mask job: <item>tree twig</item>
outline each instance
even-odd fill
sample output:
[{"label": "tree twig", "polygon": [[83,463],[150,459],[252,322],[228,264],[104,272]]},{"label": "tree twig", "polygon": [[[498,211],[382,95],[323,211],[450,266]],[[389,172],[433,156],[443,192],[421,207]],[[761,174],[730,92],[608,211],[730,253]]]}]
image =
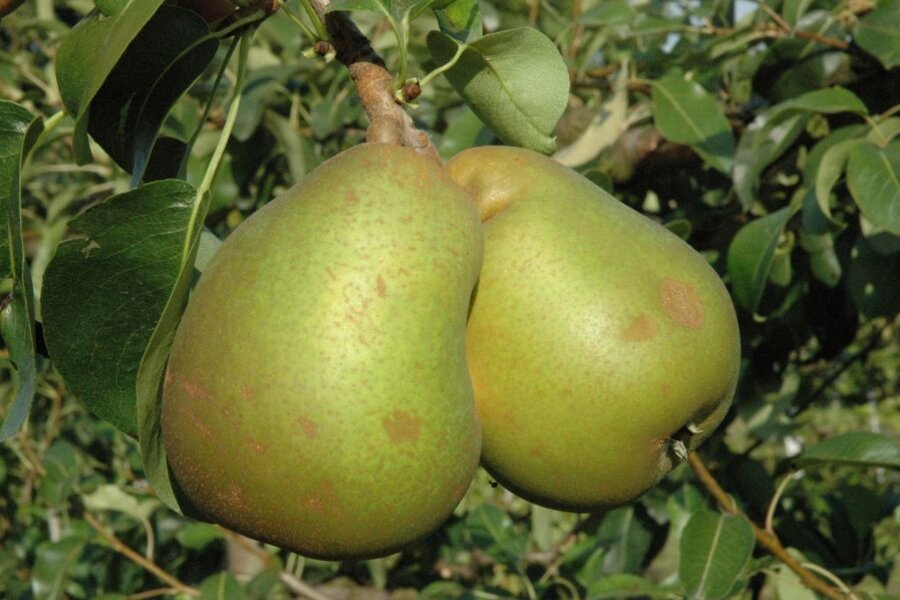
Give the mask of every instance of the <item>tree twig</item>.
[{"label": "tree twig", "polygon": [[182,593],[197,598],[200,594],[198,590],[182,582],[125,544],[106,528],[90,513],[85,512],[83,518],[93,528],[112,546],[113,550],[128,558],[155,576],[161,581]]},{"label": "tree twig", "polygon": [[436,161],[440,161],[439,155],[426,133],[418,130],[407,112],[395,101],[393,86],[394,77],[386,70],[384,62],[373,49],[368,39],[358,29],[345,11],[326,12],[330,0],[310,0],[313,7],[325,25],[338,60],[346,66],[355,84],[364,109],[370,121],[367,133],[367,142],[386,143],[408,147]]},{"label": "tree twig", "polygon": [[[831,586],[804,566],[785,549],[776,535],[763,529],[747,518],[760,545],[761,545],[793,571],[808,588],[821,594],[832,600],[847,600],[847,594]],[[738,515],[743,515],[733,498],[725,492],[696,453],[691,453],[688,458],[691,467],[697,477],[709,491],[722,509],[731,514]]]},{"label": "tree twig", "polygon": [[[759,33],[764,37],[778,38],[785,37],[795,37],[815,41],[823,45],[842,50],[848,50],[851,46],[846,41],[821,35],[821,34],[811,31],[786,28],[773,24],[760,24],[748,29]],[[706,26],[688,28],[688,30],[703,34],[719,36],[728,36],[737,33],[739,30],[733,28],[717,27],[707,24]]]}]

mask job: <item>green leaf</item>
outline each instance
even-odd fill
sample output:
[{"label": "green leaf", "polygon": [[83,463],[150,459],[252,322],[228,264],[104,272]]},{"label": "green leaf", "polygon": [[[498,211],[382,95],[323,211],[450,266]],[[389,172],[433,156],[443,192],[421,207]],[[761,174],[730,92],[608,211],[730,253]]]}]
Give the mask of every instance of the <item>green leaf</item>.
[{"label": "green leaf", "polygon": [[326,12],[341,11],[361,11],[380,12],[389,18],[394,24],[414,18],[426,10],[433,4],[441,0],[335,0],[326,7]]},{"label": "green leaf", "polygon": [[806,163],[803,168],[803,184],[808,189],[803,208],[803,226],[808,232],[819,234],[829,232],[834,222],[831,213],[830,198],[831,190],[840,178],[847,161],[847,156],[844,150],[832,150],[844,142],[849,142],[866,135],[866,126],[861,124],[842,127],[833,131],[815,145],[806,158]]},{"label": "green leaf", "polygon": [[186,508],[181,506],[175,483],[170,477],[161,430],[161,394],[165,366],[174,335],[187,302],[190,287],[221,243],[214,235],[203,230],[203,223],[209,207],[209,195],[205,194],[200,206],[195,207],[192,229],[181,231],[181,237],[188,252],[172,284],[165,307],[141,359],[136,381],[138,438],[146,477],[160,499],[173,510],[182,511]]},{"label": "green leaf", "polygon": [[900,135],[900,117],[889,117],[870,129],[866,137],[867,140],[882,147],[888,146],[894,138]]},{"label": "green leaf", "polygon": [[149,517],[160,504],[156,499],[150,498],[140,501],[134,496],[125,492],[119,485],[106,484],[100,486],[90,494],[82,496],[85,507],[92,511],[114,511],[121,512],[145,523]]},{"label": "green leaf", "polygon": [[691,146],[706,162],[721,172],[728,174],[732,166],[735,144],[730,125],[716,99],[699,84],[693,81],[688,81],[677,75],[671,75],[653,82],[652,91],[652,108],[654,121],[661,134],[670,141]]},{"label": "green leaf", "polygon": [[733,179],[736,191],[744,207],[748,208],[755,200],[759,176],[765,168],[783,154],[803,132],[810,113],[833,113],[848,112],[863,115],[868,113],[863,102],[849,90],[837,87],[809,92],[796,98],[782,102],[761,113],[747,129],[738,144],[735,156]]},{"label": "green leaf", "polygon": [[554,129],[568,102],[569,80],[567,67],[552,41],[536,29],[523,27],[487,35],[469,44],[462,44],[444,33],[433,31],[429,33],[427,40],[432,57],[440,64],[447,64],[460,51],[459,60],[444,74],[463,99],[490,129],[505,143],[524,147],[548,154],[555,149]]},{"label": "green leaf", "polygon": [[221,572],[204,580],[200,589],[200,600],[244,600],[246,596],[240,585],[231,573],[227,572]]},{"label": "green leaf", "polygon": [[831,233],[813,234],[801,229],[800,234],[801,247],[806,251],[810,258],[810,266],[815,277],[830,287],[835,287],[840,281],[842,273],[842,268],[834,247],[834,241]]},{"label": "green leaf", "polygon": [[60,93],[67,110],[76,119],[75,140],[76,156],[81,163],[89,162],[91,157],[86,138],[88,109],[89,105],[128,46],[165,0],[143,0],[139,2],[131,1],[115,16],[103,17],[99,10],[85,18],[70,32],[64,37],[57,54],[56,65],[56,75]]},{"label": "green leaf", "polygon": [[625,0],[606,0],[597,4],[585,12],[579,17],[579,21],[588,25],[609,25],[626,24],[632,22],[637,14],[634,8]]},{"label": "green leaf", "polygon": [[736,148],[732,177],[736,192],[744,209],[748,209],[756,199],[759,177],[765,168],[783,154],[801,134],[808,119],[808,115],[802,112],[780,112],[770,110],[758,115],[741,137]]},{"label": "green leaf", "polygon": [[483,36],[483,27],[481,10],[477,0],[454,0],[441,7],[433,8],[440,30],[460,42],[469,43]]},{"label": "green leaf", "polygon": [[[209,34],[207,23],[195,12],[175,6],[162,6],[131,42],[90,103],[88,132],[121,167],[133,174],[132,180],[135,185],[142,180],[160,129],[171,108],[204,71],[215,55],[219,41]],[[176,165],[181,157],[175,157]]]},{"label": "green leaf", "polygon": [[820,210],[829,220],[833,220],[830,205],[830,198],[833,187],[838,181],[843,173],[851,152],[856,145],[864,143],[862,139],[856,138],[837,143],[828,149],[821,158],[815,178],[815,196]]},{"label": "green leaf", "polygon": [[475,545],[481,548],[496,560],[509,564],[517,564],[524,556],[528,542],[528,535],[517,531],[508,514],[497,507],[490,504],[481,504],[467,515],[465,522],[467,531]]},{"label": "green leaf", "polygon": [[47,474],[41,479],[38,490],[40,497],[51,506],[67,506],[69,496],[73,493],[76,484],[79,478],[79,450],[71,444],[63,440],[58,440],[43,454],[43,464]]},{"label": "green leaf", "polygon": [[654,583],[642,577],[630,574],[615,574],[595,581],[587,586],[585,600],[617,600],[633,598],[672,598],[672,590]]},{"label": "green leaf", "polygon": [[888,70],[900,64],[900,3],[893,1],[871,12],[859,21],[854,30],[854,39],[859,46],[877,58]]},{"label": "green leaf", "polygon": [[[241,109],[238,113],[232,135],[237,141],[246,142],[254,134],[272,100],[273,96],[283,90],[291,78],[298,72],[298,67],[291,65],[272,65],[254,69],[248,73],[244,86]],[[333,108],[334,103],[329,103],[329,108]]]},{"label": "green leaf", "polygon": [[813,463],[826,463],[865,466],[873,466],[900,469],[900,441],[894,436],[864,431],[856,431],[842,434],[825,440],[809,448],[795,460],[804,464]]},{"label": "green leaf", "polygon": [[182,547],[192,550],[202,550],[211,543],[218,540],[224,539],[225,535],[223,531],[220,527],[206,523],[198,522],[194,522],[186,525],[178,530],[175,535],[178,542]]},{"label": "green leaf", "polygon": [[754,532],[744,516],[729,515],[703,510],[694,514],[686,525],[681,537],[679,575],[688,593],[688,597],[706,600],[726,598],[751,557],[755,544]]},{"label": "green leaf", "polygon": [[447,0],[393,0],[393,11],[400,18],[410,20],[417,17],[431,7],[432,5],[444,3]]},{"label": "green leaf", "polygon": [[274,597],[278,597],[278,591],[281,585],[280,580],[280,570],[277,564],[273,565],[260,572],[251,580],[246,584],[245,593],[247,600],[267,600]]},{"label": "green leaf", "polygon": [[900,142],[896,141],[885,148],[881,148],[869,143],[855,144],[850,152],[847,168],[847,183],[853,197],[865,217],[875,225],[896,235],[900,235]]},{"label": "green leaf", "polygon": [[782,112],[803,111],[830,114],[848,112],[860,115],[868,115],[868,110],[864,103],[853,93],[845,88],[839,87],[825,89],[808,92],[796,98],[779,103],[779,104],[772,108]]},{"label": "green leaf", "polygon": [[633,23],[633,34],[639,36],[668,34],[674,32],[679,32],[686,29],[685,25],[675,20],[648,15],[646,12],[639,12]]},{"label": "green leaf", "polygon": [[95,0],[95,4],[97,8],[103,15],[110,16],[118,14],[125,7],[129,0]]},{"label": "green leaf", "polygon": [[56,543],[44,542],[38,547],[35,564],[32,574],[32,590],[35,600],[57,600],[65,597],[65,587],[68,581],[69,571],[81,555],[85,545],[85,540],[78,536],[64,538]]},{"label": "green leaf", "polygon": [[72,390],[92,411],[121,430],[133,435],[137,432],[135,385],[139,365],[180,271],[184,244],[195,195],[194,189],[183,181],[159,181],[111,198],[74,219],[70,225],[84,236],[61,243],[45,274],[42,300],[45,337],[53,360]]},{"label": "green leaf", "polygon": [[641,521],[636,513],[634,504],[608,512],[605,516],[596,536],[598,541],[605,549],[602,564],[602,572],[606,574],[633,573],[638,573],[653,540],[652,532]]},{"label": "green leaf", "polygon": [[773,589],[773,596],[779,600],[820,600],[819,596],[808,588],[799,578],[795,573],[783,564],[776,564],[772,568],[767,570],[766,575],[767,586]]},{"label": "green leaf", "polygon": [[665,504],[669,525],[664,545],[645,569],[653,573],[662,580],[667,580],[674,577],[677,572],[680,556],[679,548],[682,531],[694,513],[706,507],[707,502],[698,489],[688,484],[682,484],[681,488],[666,497]]},{"label": "green leaf", "polygon": [[731,278],[733,294],[738,302],[751,313],[755,313],[758,307],[771,271],[778,242],[793,212],[792,207],[785,207],[766,216],[748,223],[738,231],[729,248],[727,260],[728,271]]},{"label": "green leaf", "polygon": [[11,102],[0,100],[0,214],[5,224],[5,235],[0,236],[0,253],[8,259],[0,262],[0,278],[12,278],[12,287],[0,313],[0,330],[18,379],[18,388],[10,405],[5,408],[5,417],[0,428],[0,442],[9,439],[28,417],[36,387],[37,367],[35,358],[34,301],[30,269],[26,261],[22,232],[21,209],[21,172],[25,159],[43,128],[43,122],[24,108]]},{"label": "green leaf", "polygon": [[783,16],[788,23],[792,25],[796,24],[800,18],[813,3],[813,0],[786,0],[782,12]]}]

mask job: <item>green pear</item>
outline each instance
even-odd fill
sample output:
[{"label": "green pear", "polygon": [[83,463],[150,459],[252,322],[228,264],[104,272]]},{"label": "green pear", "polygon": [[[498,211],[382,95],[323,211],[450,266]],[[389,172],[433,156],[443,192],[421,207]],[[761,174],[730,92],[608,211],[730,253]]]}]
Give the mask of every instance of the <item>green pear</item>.
[{"label": "green pear", "polygon": [[485,258],[468,323],[467,356],[483,432],[483,465],[498,481],[527,500],[553,508],[580,511],[599,510],[629,502],[651,487],[713,431],[723,418],[733,396],[739,369],[739,335],[734,309],[726,289],[706,260],[678,237],[624,205],[575,172],[538,153],[515,148],[487,147],[464,150],[445,165],[450,175],[475,201],[484,224]]},{"label": "green pear", "polygon": [[195,513],[241,533],[311,557],[341,559],[383,556],[426,536],[443,522],[466,492],[479,461],[481,439],[465,357],[465,327],[470,298],[482,262],[482,227],[472,201],[450,181],[440,166],[405,148],[364,143],[331,159],[241,224],[212,258],[194,290],[174,339],[165,377],[162,410],[163,441],[174,478]]}]

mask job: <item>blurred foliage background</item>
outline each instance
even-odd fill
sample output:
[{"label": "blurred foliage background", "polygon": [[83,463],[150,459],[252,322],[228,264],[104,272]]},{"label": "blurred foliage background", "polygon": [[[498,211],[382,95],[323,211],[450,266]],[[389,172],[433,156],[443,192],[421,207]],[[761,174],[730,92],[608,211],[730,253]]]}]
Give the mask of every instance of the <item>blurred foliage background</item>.
[{"label": "blurred foliage background", "polygon": [[[900,431],[900,137],[900,4],[894,0],[774,0],[758,3],[717,0],[499,0],[479,2],[485,33],[530,24],[552,39],[567,62],[572,85],[567,109],[557,127],[558,160],[577,169],[632,207],[666,225],[707,256],[728,285],[739,308],[744,356],[739,390],[725,423],[699,453],[748,518],[762,527],[768,517],[785,548],[861,598],[900,598],[900,522],[897,436]],[[350,564],[309,560],[249,541],[213,525],[194,522],[166,508],[147,483],[137,441],[90,413],[55,369],[38,335],[34,404],[27,422],[0,447],[0,592],[3,598],[147,598],[166,595],[211,598],[624,598],[730,597],[799,600],[816,597],[778,560],[759,547],[716,592],[700,590],[685,577],[684,565],[711,555],[682,536],[691,518],[716,510],[715,503],[685,464],[637,502],[602,515],[573,515],[536,507],[518,499],[481,474],[444,528],[406,552],[387,558]],[[346,68],[309,51],[314,42],[281,10],[260,24],[249,52],[243,102],[214,185],[206,225],[219,238],[328,157],[365,139],[366,120]],[[80,164],[73,117],[63,116],[57,56],[62,41],[94,7],[93,1],[29,2],[0,22],[0,96],[48,120],[21,172],[22,237],[40,321],[43,275],[60,242],[72,236],[71,219],[133,186],[127,160],[109,132],[122,105],[92,106],[90,161]],[[230,46],[226,40],[210,48],[210,60],[161,122],[161,136],[183,142],[199,127],[185,176],[198,186],[223,126],[235,72],[228,66],[218,87],[213,84]],[[498,142],[443,77],[437,77],[408,110],[445,158],[472,146]],[[354,19],[395,73],[400,53],[387,21],[375,12],[353,12]],[[438,25],[429,11],[411,22],[410,75],[422,76],[434,67],[424,36]],[[877,460],[848,446],[809,453],[819,442],[850,432],[875,432],[886,452]],[[4,350],[0,417],[10,411],[22,376]],[[152,20],[151,48],[164,49],[175,33]]]}]

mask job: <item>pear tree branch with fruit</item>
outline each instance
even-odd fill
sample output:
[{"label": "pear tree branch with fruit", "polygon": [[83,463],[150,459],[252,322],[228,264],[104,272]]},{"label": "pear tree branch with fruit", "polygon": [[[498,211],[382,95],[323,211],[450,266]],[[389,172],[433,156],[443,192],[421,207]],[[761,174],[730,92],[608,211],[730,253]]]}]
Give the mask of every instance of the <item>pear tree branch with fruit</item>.
[{"label": "pear tree branch with fruit", "polygon": [[[334,596],[344,574],[381,591],[414,579],[428,597],[502,594],[530,598],[633,597],[750,598],[776,596],[797,583],[828,598],[860,598],[870,586],[892,589],[884,567],[890,529],[887,490],[900,466],[900,450],[871,388],[862,394],[845,380],[873,381],[866,368],[896,358],[896,302],[883,288],[894,272],[900,224],[889,207],[899,167],[897,106],[877,95],[859,97],[830,77],[808,90],[809,73],[780,77],[795,40],[824,45],[870,76],[900,65],[881,24],[899,18],[891,7],[848,7],[824,15],[812,6],[761,7],[755,15],[791,36],[759,36],[772,28],[719,9],[670,22],[684,7],[581,1],[522,5],[464,0],[96,0],[92,9],[1,5],[8,48],[42,48],[41,23],[62,34],[50,53],[11,60],[18,87],[0,86],[0,190],[7,221],[2,332],[13,394],[1,413],[0,436],[15,458],[14,502],[41,508],[0,518],[0,525],[45,518],[46,541],[14,551],[34,558],[34,591],[64,588],[77,597],[108,591],[101,569],[76,569],[100,546],[133,598],[175,593],[189,597]],[[864,396],[871,431],[851,431],[806,448],[788,419],[804,423],[831,390]],[[811,521],[837,538],[851,530],[865,563],[849,568],[821,548],[801,545]],[[173,543],[191,552],[222,543],[230,565],[199,575],[190,560],[171,559]],[[822,466],[849,469],[851,486],[820,501],[812,494],[836,482],[806,473]],[[813,297],[840,307],[804,331],[791,320],[822,310]],[[109,182],[66,190],[69,177],[103,177]],[[62,436],[66,393],[79,420]],[[878,370],[886,403],[895,368]],[[706,441],[716,477],[695,452]],[[117,473],[115,483],[98,483],[98,467]],[[50,418],[41,421],[43,398],[51,398]],[[728,30],[727,41],[701,36]]]}]

